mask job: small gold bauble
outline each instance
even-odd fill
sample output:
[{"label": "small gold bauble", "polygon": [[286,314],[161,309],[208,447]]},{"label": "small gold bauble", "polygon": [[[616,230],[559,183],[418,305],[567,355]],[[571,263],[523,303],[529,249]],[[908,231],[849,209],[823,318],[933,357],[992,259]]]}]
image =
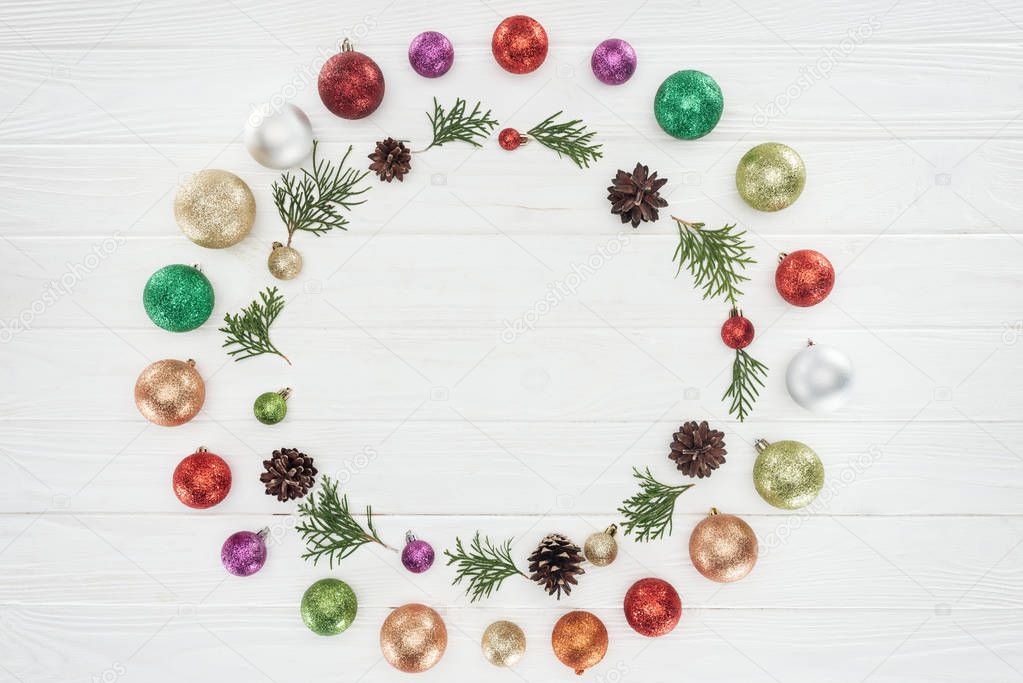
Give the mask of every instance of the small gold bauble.
[{"label": "small gold bauble", "polygon": [[523,630],[511,621],[501,620],[492,623],[486,629],[483,634],[481,643],[484,656],[491,664],[501,667],[508,667],[513,665],[521,659],[525,652],[526,646],[526,639]]},{"label": "small gold bauble", "polygon": [[414,673],[426,671],[437,663],[444,653],[447,643],[447,632],[443,619],[435,610],[423,604],[411,603],[394,609],[385,620],[380,629],[380,646],[383,656],[392,666],[406,673]]},{"label": "small gold bauble", "polygon": [[758,558],[758,541],[751,527],[743,520],[735,515],[719,514],[716,509],[712,509],[710,514],[696,526],[691,534],[689,542],[689,554],[695,568],[705,577],[717,582],[733,582],[742,579],[751,572]]},{"label": "small gold bauble", "polygon": [[205,169],[194,174],[178,189],[174,204],[175,217],[180,230],[195,244],[209,248],[224,248],[236,244],[249,234],[254,223],[256,207],[254,197],[248,185],[237,176],[227,171],[214,169]]},{"label": "small gold bauble", "polygon": [[816,453],[807,445],[797,441],[787,440],[770,443],[760,438],[756,443],[758,456],[754,464],[753,478],[756,489],[763,499],[774,507],[785,509],[798,509],[806,506],[813,502],[823,487],[825,476],[824,467]]},{"label": "small gold bauble", "polygon": [[198,413],[204,403],[205,395],[204,381],[195,368],[194,360],[183,361],[170,359],[153,362],[141,372],[137,380],[134,393],[136,404],[140,412],[147,420],[162,426],[176,426],[186,423]]},{"label": "small gold bauble", "polygon": [[790,147],[781,143],[769,142],[753,147],[741,158],[736,171],[736,186],[744,201],[755,209],[767,212],[777,211],[786,208],[796,201],[804,189],[806,178],[806,171],[803,161],[798,153]]},{"label": "small gold bauble", "polygon": [[278,279],[283,280],[289,280],[298,276],[302,268],[303,263],[301,254],[297,250],[290,246],[286,246],[279,242],[274,242],[272,246],[272,250],[268,258],[268,268],[272,275]]},{"label": "small gold bauble", "polygon": [[616,559],[618,550],[616,538],[617,526],[612,524],[605,531],[592,533],[584,542],[584,553],[587,560],[594,565],[601,567],[609,565]]}]

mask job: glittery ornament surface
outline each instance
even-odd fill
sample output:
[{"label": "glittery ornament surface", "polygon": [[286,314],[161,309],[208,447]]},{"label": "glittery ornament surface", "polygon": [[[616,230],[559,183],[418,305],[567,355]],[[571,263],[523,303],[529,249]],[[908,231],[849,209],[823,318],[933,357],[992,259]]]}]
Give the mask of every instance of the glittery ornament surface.
[{"label": "glittery ornament surface", "polygon": [[697,70],[684,70],[675,73],[664,80],[656,93],[654,101],[654,112],[659,125],[665,132],[674,137],[682,139],[697,139],[709,133],[717,124],[723,112],[723,95],[717,83],[711,76]]},{"label": "glittery ornament surface", "polygon": [[354,591],[343,581],[331,578],[318,580],[308,588],[302,597],[300,611],[302,620],[309,629],[318,635],[327,636],[340,634],[351,625],[357,615],[357,600]]},{"label": "glittery ornament surface", "polygon": [[195,244],[209,248],[225,248],[236,244],[249,234],[254,223],[256,207],[253,195],[247,184],[234,174],[224,170],[206,169],[195,173],[179,188],[175,198],[174,207],[175,218],[180,229]]},{"label": "glittery ornament surface", "polygon": [[392,611],[385,620],[380,631],[380,646],[383,656],[392,666],[406,673],[415,673],[428,670],[440,660],[446,648],[447,642],[447,631],[443,620],[435,610],[423,604],[413,603],[401,606]]},{"label": "glittery ornament surface", "polygon": [[595,76],[603,83],[610,85],[620,85],[629,80],[635,72],[637,65],[637,55],[632,46],[624,40],[611,38],[603,41],[594,49],[591,58],[591,68]]},{"label": "glittery ornament surface", "polygon": [[584,543],[584,555],[589,562],[599,567],[610,565],[617,558],[618,546],[615,536],[616,528],[613,524],[607,530],[591,534]]},{"label": "glittery ornament surface", "polygon": [[333,114],[346,119],[361,119],[373,113],[380,105],[384,97],[385,85],[383,74],[376,62],[365,54],[354,51],[346,44],[342,52],[330,58],[321,69],[318,81],[318,92],[323,103]]},{"label": "glittery ornament surface", "polygon": [[727,514],[720,514],[715,511],[696,526],[691,534],[689,542],[689,554],[695,568],[705,577],[717,582],[733,582],[742,579],[751,572],[758,558],[758,544],[756,536],[751,527],[739,517]]},{"label": "glittery ornament surface", "polygon": [[518,148],[523,142],[523,136],[515,129],[510,127],[501,130],[498,137],[499,145],[505,150],[512,151]]},{"label": "glittery ornament surface", "polygon": [[790,304],[802,307],[813,306],[826,298],[833,288],[835,281],[835,271],[829,260],[822,254],[813,250],[799,250],[783,256],[776,270],[775,281],[777,291]]},{"label": "glittery ornament surface", "polygon": [[143,292],[143,304],[149,318],[158,326],[166,330],[177,332],[189,331],[198,328],[210,317],[214,304],[214,294],[212,286],[204,274],[194,267],[180,264],[166,266],[155,272],[148,280]]},{"label": "glittery ornament surface", "polygon": [[226,539],[222,547],[221,558],[224,567],[230,574],[243,577],[252,575],[262,568],[266,560],[267,550],[264,539],[265,531],[258,533],[247,531],[240,531],[233,534]]},{"label": "glittery ornament surface", "polygon": [[768,444],[762,441],[757,442],[759,453],[754,465],[753,478],[756,489],[763,499],[774,507],[785,509],[798,509],[810,504],[817,496],[823,487],[825,476],[823,465],[814,451],[805,444],[797,441],[786,440]]},{"label": "glittery ornament surface", "polygon": [[755,330],[753,323],[739,313],[734,313],[726,320],[721,329],[721,337],[726,346],[733,349],[741,349],[746,347],[754,340]]},{"label": "glittery ornament surface", "polygon": [[258,421],[264,424],[269,425],[277,424],[285,418],[287,411],[287,397],[290,392],[288,389],[276,392],[266,392],[257,397],[253,406],[253,412]]},{"label": "glittery ornament surface", "polygon": [[520,660],[526,651],[526,638],[522,629],[514,623],[506,620],[501,620],[492,623],[485,629],[481,641],[481,645],[484,657],[493,665],[501,667],[507,667],[512,666]]},{"label": "glittery ornament surface", "polygon": [[548,37],[542,25],[533,18],[522,15],[516,15],[504,19],[495,30],[492,39],[492,52],[499,65],[505,70],[515,74],[525,74],[536,70],[544,63],[548,50]]},{"label": "glittery ornament surface", "polygon": [[433,564],[435,557],[435,553],[433,548],[428,542],[421,540],[409,535],[401,554],[401,560],[404,567],[408,570],[414,573],[421,573],[427,571]]},{"label": "glittery ornament surface", "polygon": [[408,52],[409,61],[412,67],[419,75],[429,78],[434,78],[444,75],[452,66],[454,59],[454,49],[449,39],[441,33],[434,31],[426,31],[418,35],[411,41]]},{"label": "glittery ornament surface", "polygon": [[834,411],[842,407],[849,399],[852,393],[853,369],[851,361],[845,353],[833,347],[812,344],[800,352],[790,361],[786,373],[786,385],[789,395],[802,407],[817,413],[825,413]]},{"label": "glittery ornament surface", "polygon": [[205,509],[220,503],[229,493],[232,482],[231,470],[227,463],[220,457],[203,449],[198,451],[182,459],[174,470],[172,482],[175,495],[186,506],[197,509]]},{"label": "glittery ornament surface", "polygon": [[629,625],[639,634],[649,637],[662,636],[672,631],[678,623],[682,614],[681,600],[676,590],[666,581],[655,578],[644,578],[634,583],[628,591],[624,599],[624,612]]},{"label": "glittery ornament surface", "polygon": [[286,169],[296,167],[311,154],[313,143],[313,131],[308,117],[302,109],[290,103],[274,108],[269,103],[253,109],[246,123],[243,138],[247,150],[256,161],[266,167],[276,169]]},{"label": "glittery ornament surface", "polygon": [[268,257],[267,265],[270,272],[276,279],[287,280],[293,279],[299,275],[302,269],[303,261],[301,254],[292,247],[275,242]]},{"label": "glittery ornament surface", "polygon": [[165,359],[151,364],[140,373],[135,386],[134,395],[137,408],[146,419],[161,426],[176,426],[186,423],[196,415],[203,405],[205,397],[205,387],[202,378],[195,369],[193,361],[183,361],[171,359]]},{"label": "glittery ornament surface", "polygon": [[753,147],[741,158],[736,171],[736,186],[744,201],[755,209],[768,212],[776,211],[786,208],[796,201],[804,189],[806,178],[805,166],[799,154],[789,146],[780,143],[768,142]]},{"label": "glittery ornament surface", "polygon": [[551,637],[553,651],[559,660],[580,675],[588,668],[593,667],[603,659],[608,647],[608,635],[605,625],[597,616],[589,612],[578,610],[567,613],[561,617],[555,625]]}]

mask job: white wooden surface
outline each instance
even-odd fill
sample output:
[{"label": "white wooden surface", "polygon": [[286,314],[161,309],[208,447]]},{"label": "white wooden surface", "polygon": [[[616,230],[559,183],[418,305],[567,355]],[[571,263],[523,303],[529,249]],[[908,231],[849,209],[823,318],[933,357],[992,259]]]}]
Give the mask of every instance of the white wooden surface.
[{"label": "white wooden surface", "polygon": [[[389,607],[416,600],[438,607],[450,628],[449,652],[424,681],[571,680],[548,647],[551,625],[568,608],[592,609],[608,623],[612,647],[587,679],[598,681],[1014,681],[1023,677],[1023,543],[1021,234],[1023,7],[1011,0],[875,0],[571,2],[300,3],[179,1],[8,2],[0,17],[0,337],[2,443],[0,451],[0,681],[379,681],[400,679],[379,657],[377,630]],[[304,564],[287,507],[260,494],[260,460],[276,447],[296,444],[343,481],[355,504],[372,503],[390,540],[412,527],[439,550],[479,529],[496,538],[512,536],[521,558],[549,530],[581,538],[613,520],[635,464],[673,478],[665,447],[675,426],[687,418],[708,418],[727,431],[729,464],[681,498],[672,539],[644,546],[625,541],[617,564],[588,572],[572,598],[556,603],[525,582],[513,580],[489,602],[469,606],[441,561],[423,577],[405,573],[390,554],[365,548],[336,571],[360,596],[359,618],[340,638],[314,638],[298,620],[298,601],[307,584],[332,572]],[[526,128],[558,108],[586,119],[605,143],[605,159],[585,173],[535,147],[515,153],[451,146],[421,157],[404,185],[375,186],[347,234],[298,240],[307,260],[302,279],[282,285],[289,302],[274,335],[296,365],[269,358],[228,363],[215,322],[268,283],[264,255],[282,231],[269,198],[273,174],[248,158],[237,137],[249,105],[279,94],[306,109],[328,154],[352,144],[359,159],[385,134],[423,140],[430,97],[483,99],[503,124]],[[736,220],[752,232],[759,260],[744,306],[759,328],[754,353],[773,368],[768,389],[745,425],[729,420],[720,401],[730,357],[716,337],[726,311],[672,278],[673,222],[623,230],[608,213],[603,191],[614,171],[639,159],[669,177],[670,212],[715,224]],[[260,210],[247,241],[223,252],[203,251],[179,235],[170,209],[176,184],[206,166],[230,169],[251,184]],[[815,446],[828,467],[828,493],[809,513],[783,514],[761,502],[750,483],[753,439],[799,438]],[[837,415],[816,419],[788,400],[782,380],[785,363],[808,336],[846,349],[858,369],[857,398]],[[710,505],[745,516],[760,536],[764,554],[753,574],[737,585],[713,585],[693,571],[685,549],[689,530]],[[318,63],[345,34],[380,63],[388,79],[385,103],[369,120],[344,123],[322,109],[314,87]],[[218,292],[214,316],[199,332],[173,336],[150,325],[138,300],[147,275],[168,262],[201,262]],[[197,420],[174,430],[147,425],[134,410],[131,387],[142,366],[162,357],[194,357],[207,380],[208,402]],[[791,143],[805,158],[810,178],[801,201],[778,215],[756,214],[737,198],[731,176],[744,150],[767,139]],[[659,80],[680,68],[701,68],[717,77],[728,103],[719,127],[699,142],[678,142],[659,132],[650,109]],[[807,247],[826,252],[840,271],[834,295],[816,309],[796,310],[780,302],[770,280],[777,252]],[[230,460],[237,482],[226,502],[206,512],[187,511],[173,498],[168,481],[174,464],[201,443]],[[620,602],[629,583],[648,574],[669,579],[682,593],[686,616],[672,636],[649,642],[627,628]],[[527,78],[502,73],[489,55],[488,38],[499,19],[515,12],[537,16],[552,36],[548,63]],[[229,532],[270,524],[275,534],[264,571],[244,581],[225,576],[217,551]],[[509,342],[501,332],[601,247],[620,240],[624,247],[524,334]],[[641,57],[637,76],[620,89],[600,86],[587,68],[591,47],[611,34],[630,40]],[[437,82],[416,77],[404,57],[409,38],[426,28],[444,31],[457,46],[457,65]],[[512,672],[492,669],[478,652],[482,628],[498,617],[515,620],[527,630],[528,655]],[[255,394],[287,384],[296,388],[287,422],[271,429],[253,422],[249,407]],[[70,272],[70,289],[53,297],[50,283]],[[786,109],[765,121],[755,113],[773,101]],[[823,63],[830,75],[806,80],[807,68]]]}]

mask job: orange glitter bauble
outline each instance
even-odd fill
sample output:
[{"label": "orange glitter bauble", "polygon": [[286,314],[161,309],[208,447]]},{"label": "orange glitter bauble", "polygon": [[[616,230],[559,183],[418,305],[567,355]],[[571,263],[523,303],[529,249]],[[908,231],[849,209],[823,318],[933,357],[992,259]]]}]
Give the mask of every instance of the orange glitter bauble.
[{"label": "orange glitter bauble", "polygon": [[191,508],[202,509],[211,507],[221,502],[228,494],[231,488],[232,478],[230,467],[222,458],[200,447],[197,451],[181,460],[175,469],[173,475],[173,487],[175,494],[182,503]]},{"label": "orange glitter bauble", "polygon": [[138,377],[134,391],[135,402],[141,414],[149,421],[162,426],[176,426],[188,422],[200,411],[205,399],[205,386],[202,378],[195,369],[195,362],[191,360],[185,361],[165,359],[153,363],[145,368]]},{"label": "orange glitter bauble", "polygon": [[738,581],[750,573],[755,565],[758,557],[758,541],[751,527],[743,520],[735,515],[719,514],[716,509],[712,509],[711,514],[699,523],[692,532],[689,543],[689,553],[694,566],[706,578],[722,583]]},{"label": "orange glitter bauble", "polygon": [[380,648],[385,659],[393,666],[403,672],[416,673],[428,670],[440,660],[447,646],[447,633],[444,621],[436,611],[426,605],[415,603],[410,603],[394,609],[385,620],[380,629]]},{"label": "orange glitter bauble", "polygon": [[629,625],[639,634],[649,637],[658,637],[671,632],[677,626],[682,614],[682,607],[679,595],[671,584],[658,578],[644,578],[634,583],[628,591],[624,599],[624,612]]},{"label": "orange glitter bauble", "polygon": [[606,654],[608,646],[608,634],[605,626],[599,618],[590,612],[578,610],[567,613],[558,620],[552,632],[552,646],[555,654],[560,661],[580,675],[587,669],[599,663]]},{"label": "orange glitter bauble", "polygon": [[504,19],[495,30],[492,39],[492,52],[499,65],[505,70],[515,74],[524,74],[534,71],[540,67],[545,60],[548,50],[548,37],[542,25],[533,18],[522,15],[516,15]]}]

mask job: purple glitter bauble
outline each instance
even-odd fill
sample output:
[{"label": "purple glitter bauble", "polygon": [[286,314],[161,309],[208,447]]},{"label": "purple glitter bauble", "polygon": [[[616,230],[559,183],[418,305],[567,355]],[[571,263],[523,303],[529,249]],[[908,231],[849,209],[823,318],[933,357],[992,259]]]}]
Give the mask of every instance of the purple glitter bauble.
[{"label": "purple glitter bauble", "polygon": [[403,549],[401,559],[405,568],[414,573],[421,573],[426,571],[432,566],[435,556],[434,550],[430,544],[424,541],[410,537]]},{"label": "purple glitter bauble", "polygon": [[631,78],[637,68],[637,56],[635,51],[629,43],[620,39],[607,39],[602,42],[594,49],[591,59],[591,67],[594,74],[603,84],[614,85],[623,84]]},{"label": "purple glitter bauble", "polygon": [[265,532],[256,533],[248,531],[239,531],[228,537],[222,547],[221,558],[224,566],[230,574],[237,576],[248,576],[254,574],[262,568],[266,560],[267,550],[264,539]]},{"label": "purple glitter bauble", "polygon": [[411,66],[419,75],[429,78],[434,78],[444,75],[452,66],[454,59],[454,49],[448,38],[439,32],[427,31],[416,36],[410,43],[408,55]]}]

